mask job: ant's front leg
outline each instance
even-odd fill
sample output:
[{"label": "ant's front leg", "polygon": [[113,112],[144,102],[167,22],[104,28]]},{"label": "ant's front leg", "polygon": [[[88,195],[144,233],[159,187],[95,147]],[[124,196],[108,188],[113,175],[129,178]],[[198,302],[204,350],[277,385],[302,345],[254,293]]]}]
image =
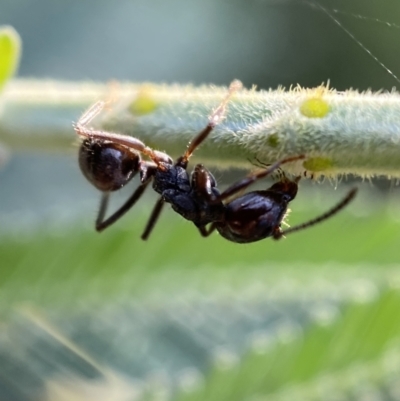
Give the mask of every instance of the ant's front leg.
[{"label": "ant's front leg", "polygon": [[153,229],[165,204],[164,200],[161,196],[156,203],[153,209],[150,217],[147,223],[144,231],[141,236],[142,241],[143,240],[147,240]]},{"label": "ant's front leg", "polygon": [[105,215],[108,204],[109,193],[105,193],[102,198],[99,212],[98,216],[96,220],[96,229],[99,233],[113,224],[121,218],[124,214],[130,210],[143,194],[151,180],[148,180],[139,186],[135,191],[121,207],[115,212],[105,220],[103,220]]},{"label": "ant's front leg", "polygon": [[143,194],[147,187],[151,181],[156,171],[156,166],[151,163],[141,161],[143,172],[141,170],[141,184],[128,199],[125,203],[110,216],[105,220],[104,220],[108,205],[109,197],[110,192],[103,193],[98,214],[96,221],[96,229],[99,233],[113,224],[117,221],[127,212],[131,209],[140,198]]},{"label": "ant's front leg", "polygon": [[101,231],[107,227],[102,227],[103,222],[104,223],[105,214],[106,214],[109,202],[110,192],[103,192],[101,198],[100,205],[97,217],[95,222],[95,226],[96,230],[100,232]]}]

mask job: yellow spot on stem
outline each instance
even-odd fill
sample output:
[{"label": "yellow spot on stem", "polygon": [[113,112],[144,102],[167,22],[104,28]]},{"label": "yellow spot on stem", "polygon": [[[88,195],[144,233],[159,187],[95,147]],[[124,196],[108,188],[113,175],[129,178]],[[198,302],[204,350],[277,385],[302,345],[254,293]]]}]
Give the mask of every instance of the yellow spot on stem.
[{"label": "yellow spot on stem", "polygon": [[148,114],[154,111],[157,107],[157,103],[156,103],[152,94],[152,90],[151,86],[144,86],[139,89],[136,99],[131,103],[130,107],[130,111],[135,115],[143,115]]},{"label": "yellow spot on stem", "polygon": [[275,148],[279,145],[279,138],[277,133],[276,133],[269,135],[267,138],[267,142],[270,147]]},{"label": "yellow spot on stem", "polygon": [[305,116],[311,118],[321,118],[325,116],[329,111],[330,109],[328,103],[321,98],[314,97],[316,98],[311,98],[304,101],[302,105],[300,107],[300,112]]},{"label": "yellow spot on stem", "polygon": [[310,171],[315,172],[325,171],[331,169],[334,165],[333,161],[328,158],[316,157],[314,158],[310,158],[303,162],[303,166],[306,170]]}]

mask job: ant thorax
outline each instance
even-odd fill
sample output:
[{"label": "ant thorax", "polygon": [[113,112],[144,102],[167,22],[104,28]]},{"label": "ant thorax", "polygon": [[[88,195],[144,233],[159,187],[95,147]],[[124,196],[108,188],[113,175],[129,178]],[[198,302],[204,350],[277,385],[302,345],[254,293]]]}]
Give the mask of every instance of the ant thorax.
[{"label": "ant thorax", "polygon": [[172,164],[164,163],[160,163],[158,168],[155,174],[155,178],[153,182],[153,189],[161,195],[168,190],[173,190],[178,191],[184,193],[190,193],[191,191],[190,179],[188,174],[186,170],[180,166],[176,166]]},{"label": "ant thorax", "polygon": [[[156,173],[153,182],[153,189],[161,195],[165,202],[170,203],[173,210],[186,219],[193,222],[197,226],[204,226],[210,223],[222,220],[225,212],[223,202],[209,203],[209,196],[217,198],[220,194],[215,186],[210,186],[208,196],[207,191],[203,191],[197,187],[197,182],[187,172],[183,167],[170,164],[163,163]],[[215,182],[210,173],[209,180],[213,183]]]}]

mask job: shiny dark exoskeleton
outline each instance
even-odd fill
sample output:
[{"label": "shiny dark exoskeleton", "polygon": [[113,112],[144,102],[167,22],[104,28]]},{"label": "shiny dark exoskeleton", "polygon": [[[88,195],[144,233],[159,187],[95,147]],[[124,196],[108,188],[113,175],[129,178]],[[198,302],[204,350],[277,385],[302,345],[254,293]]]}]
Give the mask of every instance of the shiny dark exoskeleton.
[{"label": "shiny dark exoskeleton", "polygon": [[299,180],[292,181],[285,179],[273,185],[269,189],[262,191],[253,191],[239,197],[228,203],[225,207],[223,220],[215,223],[215,227],[220,234],[225,238],[231,241],[239,243],[245,243],[254,242],[269,237],[281,238],[280,226],[287,212],[288,205],[296,196],[298,187],[296,182]]},{"label": "shiny dark exoskeleton", "polygon": [[222,202],[211,203],[209,199],[217,199],[220,194],[216,186],[216,182],[211,173],[200,164],[197,164],[194,169],[190,177],[185,168],[180,166],[170,165],[164,165],[165,170],[158,170],[155,174],[153,181],[153,189],[162,196],[163,201],[170,203],[173,210],[186,219],[193,222],[198,227],[202,227],[214,221],[217,221],[224,212],[224,206]]},{"label": "shiny dark exoskeleton", "polygon": [[[151,182],[155,191],[160,195],[142,235],[142,239],[148,239],[165,203],[169,203],[174,211],[195,224],[202,236],[208,236],[216,229],[224,238],[237,243],[250,243],[269,237],[279,239],[286,234],[301,230],[327,219],[345,207],[354,197],[357,190],[353,189],[335,206],[320,216],[300,225],[284,230],[280,229],[289,204],[297,195],[299,177],[291,181],[281,172],[281,179],[266,190],[253,191],[237,196],[254,182],[270,175],[286,163],[293,163],[305,160],[305,155],[299,155],[282,159],[265,168],[238,181],[220,193],[215,178],[202,164],[197,164],[189,176],[187,169],[189,160],[195,150],[208,136],[225,114],[226,105],[229,99],[241,85],[235,80],[231,85],[226,97],[211,115],[205,128],[192,140],[184,154],[174,162],[167,154],[150,148],[137,138],[87,128],[87,124],[103,109],[105,102],[98,102],[91,107],[74,126],[76,133],[83,138],[79,154],[80,168],[87,179],[103,193],[100,209],[96,221],[96,230],[102,231],[120,219],[137,201]],[[136,173],[140,174],[141,184],[121,207],[109,217],[105,218],[110,193],[123,187]],[[149,160],[142,160],[141,154],[145,155]]]},{"label": "shiny dark exoskeleton", "polygon": [[106,144],[105,141],[97,140],[85,139],[80,146],[79,155],[79,164],[84,175],[96,188],[103,192],[114,191],[119,189],[128,183],[135,175],[139,167],[139,159],[136,153],[131,152],[121,145],[110,143]]}]

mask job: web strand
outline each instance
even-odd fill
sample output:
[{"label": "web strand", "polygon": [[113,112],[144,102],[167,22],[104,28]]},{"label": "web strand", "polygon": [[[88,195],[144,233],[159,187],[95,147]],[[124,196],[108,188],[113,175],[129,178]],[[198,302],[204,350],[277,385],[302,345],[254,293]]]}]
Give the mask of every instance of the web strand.
[{"label": "web strand", "polygon": [[362,20],[364,21],[377,23],[393,29],[400,29],[400,25],[395,23],[393,23],[376,18],[364,16],[363,15],[345,12],[341,10],[337,9],[331,9],[330,12],[334,14],[340,14],[346,16],[350,16],[356,19]]},{"label": "web strand", "polygon": [[[318,3],[310,1],[306,1],[305,3],[314,8],[318,9],[324,13],[344,31],[348,36],[368,54],[376,63],[388,73],[400,84],[400,80],[398,76],[392,71],[371,52],[360,40],[356,38],[354,34],[345,27],[333,14],[334,11],[336,13],[347,14],[343,12],[338,10],[329,10],[322,6]],[[356,18],[369,20],[370,18],[355,14]],[[389,26],[398,27],[400,30],[400,26],[396,25],[397,24],[385,23],[391,25]],[[371,19],[377,22],[383,23],[385,22],[378,19]],[[346,15],[352,15],[351,13]]]}]

